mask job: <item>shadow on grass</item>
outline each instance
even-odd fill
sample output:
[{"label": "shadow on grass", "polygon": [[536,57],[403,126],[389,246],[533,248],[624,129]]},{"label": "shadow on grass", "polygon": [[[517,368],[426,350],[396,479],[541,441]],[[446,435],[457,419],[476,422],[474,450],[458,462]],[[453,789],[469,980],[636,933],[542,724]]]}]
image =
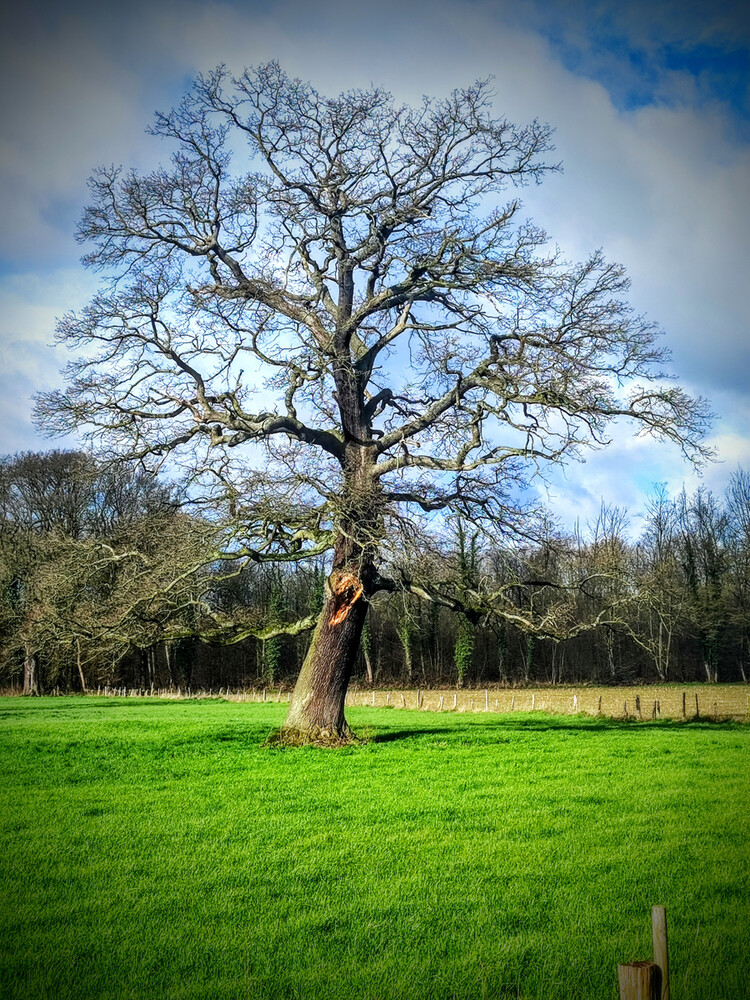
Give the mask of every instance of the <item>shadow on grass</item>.
[{"label": "shadow on grass", "polygon": [[411,728],[407,725],[396,728],[377,729],[370,742],[383,743],[412,738],[417,739],[426,736],[438,736],[461,739],[469,736],[478,737],[481,732],[491,738],[491,734],[526,733],[562,732],[598,734],[608,732],[624,732],[633,733],[659,731],[677,731],[716,730],[725,731],[748,730],[747,724],[733,720],[705,718],[681,720],[677,719],[643,720],[605,717],[527,716],[507,716],[503,718],[487,718],[480,715],[459,720],[456,716],[446,716],[444,726]]},{"label": "shadow on grass", "polygon": [[384,743],[402,739],[406,739],[428,735],[444,735],[448,732],[455,732],[459,731],[458,727],[435,728],[413,729],[393,730],[376,734],[370,741],[374,743]]},{"label": "shadow on grass", "polygon": [[93,709],[103,709],[112,710],[154,708],[168,709],[176,705],[196,705],[203,701],[218,701],[222,699],[171,699],[146,696],[142,697],[82,695],[46,695],[29,698],[15,696],[11,702],[10,697],[3,702],[2,714],[16,714],[29,711],[50,710],[58,712],[72,713],[76,711],[89,711]]}]

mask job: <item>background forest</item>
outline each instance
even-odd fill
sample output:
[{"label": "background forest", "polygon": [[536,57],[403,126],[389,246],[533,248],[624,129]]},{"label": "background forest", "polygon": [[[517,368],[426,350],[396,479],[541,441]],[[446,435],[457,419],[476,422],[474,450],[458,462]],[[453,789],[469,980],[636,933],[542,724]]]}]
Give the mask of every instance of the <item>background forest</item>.
[{"label": "background forest", "polygon": [[[361,684],[405,686],[674,681],[748,681],[750,654],[750,475],[738,469],[723,497],[703,489],[674,496],[657,487],[641,513],[604,505],[597,520],[567,534],[549,523],[531,540],[481,545],[469,522],[454,521],[429,534],[404,538],[397,573],[410,580],[413,592],[471,594],[483,589],[505,594],[504,615],[465,615],[439,599],[426,603],[411,594],[377,594],[370,606],[355,680]],[[291,686],[301,666],[322,598],[327,568],[322,558],[283,566],[235,562],[218,552],[216,522],[188,511],[174,488],[148,475],[112,465],[84,452],[23,453],[0,460],[0,684],[29,694],[115,687],[176,687],[213,691],[263,685]]]}]

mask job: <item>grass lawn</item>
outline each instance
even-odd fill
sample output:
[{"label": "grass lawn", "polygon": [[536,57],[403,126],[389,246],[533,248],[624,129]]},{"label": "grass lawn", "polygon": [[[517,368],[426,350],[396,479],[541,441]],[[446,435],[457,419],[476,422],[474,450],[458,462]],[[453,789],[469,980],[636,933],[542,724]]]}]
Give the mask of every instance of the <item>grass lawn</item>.
[{"label": "grass lawn", "polygon": [[505,998],[612,1000],[617,997],[616,963],[651,957],[650,906],[664,903],[669,920],[673,1000],[733,1000],[750,995],[750,726],[733,723],[629,722],[581,716],[462,714],[351,708],[349,721],[375,735],[370,743],[342,750],[271,750],[260,745],[285,712],[286,705],[134,699],[0,699],[0,995],[4,998],[107,998],[363,1000]]}]

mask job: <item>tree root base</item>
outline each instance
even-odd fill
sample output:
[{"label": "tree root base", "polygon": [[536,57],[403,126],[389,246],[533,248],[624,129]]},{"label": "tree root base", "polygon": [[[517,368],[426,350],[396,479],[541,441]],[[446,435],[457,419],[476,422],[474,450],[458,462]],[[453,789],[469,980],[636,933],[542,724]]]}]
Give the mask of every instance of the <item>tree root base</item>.
[{"label": "tree root base", "polygon": [[262,746],[280,748],[290,748],[306,746],[313,746],[323,748],[340,748],[367,743],[367,739],[356,736],[350,729],[343,733],[330,730],[320,727],[313,727],[305,729],[283,727],[270,734]]}]

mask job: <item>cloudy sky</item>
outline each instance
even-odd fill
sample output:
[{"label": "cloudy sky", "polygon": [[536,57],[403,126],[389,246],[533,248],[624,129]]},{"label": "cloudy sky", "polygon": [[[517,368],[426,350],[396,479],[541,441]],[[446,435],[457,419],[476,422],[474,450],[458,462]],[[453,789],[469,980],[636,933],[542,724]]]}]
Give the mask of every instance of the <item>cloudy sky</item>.
[{"label": "cloudy sky", "polygon": [[[550,0],[416,0],[284,2],[164,0],[113,6],[106,2],[31,3],[0,14],[0,91],[3,103],[0,136],[0,419],[0,454],[60,446],[37,433],[30,422],[31,393],[60,385],[59,370],[67,359],[50,345],[56,317],[85,303],[97,281],[81,267],[73,230],[86,200],[86,179],[94,166],[110,163],[150,167],[165,155],[158,142],[144,133],[154,111],[175,104],[195,74],[225,62],[233,71],[276,58],[290,75],[308,79],[323,93],[382,83],[401,101],[417,101],[424,94],[441,96],[480,77],[495,76],[496,111],[520,122],[537,117],[554,125],[563,172],[523,195],[527,212],[572,259],[599,247],[627,267],[633,280],[631,303],[660,324],[673,355],[673,369],[687,390],[708,397],[716,416],[712,437],[720,461],[703,472],[703,482],[718,492],[738,465],[750,469],[750,217],[750,29],[740,3],[651,0],[555,3]],[[566,523],[593,516],[602,499],[638,511],[654,482],[692,489],[699,481],[674,448],[634,438],[624,427],[608,449],[551,477],[548,502]]]}]

